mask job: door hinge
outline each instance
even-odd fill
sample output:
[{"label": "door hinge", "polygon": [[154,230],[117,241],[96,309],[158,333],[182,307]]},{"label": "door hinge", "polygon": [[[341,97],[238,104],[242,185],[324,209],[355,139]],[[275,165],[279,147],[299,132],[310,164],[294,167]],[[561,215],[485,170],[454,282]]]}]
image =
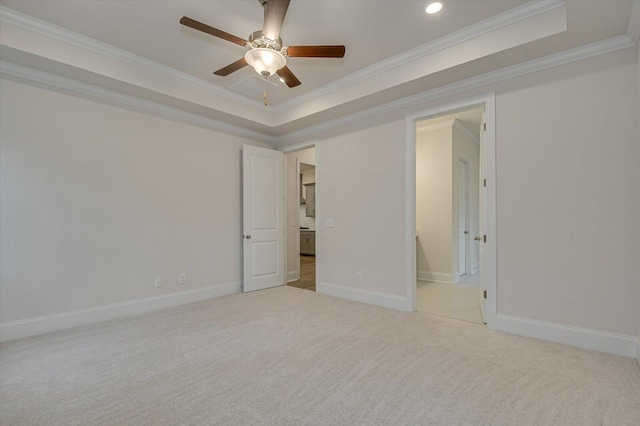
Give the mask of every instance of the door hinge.
[{"label": "door hinge", "polygon": [[487,122],[483,123],[483,130],[486,131],[486,123]]},{"label": "door hinge", "polygon": [[486,187],[486,179],[483,179],[483,186]]},{"label": "door hinge", "polygon": [[487,299],[487,292],[485,289],[483,293],[483,298],[486,299]]},{"label": "door hinge", "polygon": [[486,243],[487,241],[487,236],[485,235],[483,235],[483,242]]}]

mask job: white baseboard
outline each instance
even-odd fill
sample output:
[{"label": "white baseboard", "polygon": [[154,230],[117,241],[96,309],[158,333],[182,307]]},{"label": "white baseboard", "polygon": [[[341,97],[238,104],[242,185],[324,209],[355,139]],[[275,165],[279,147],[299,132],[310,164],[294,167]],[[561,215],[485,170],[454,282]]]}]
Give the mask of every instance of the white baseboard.
[{"label": "white baseboard", "polygon": [[0,342],[12,340],[98,322],[111,319],[129,316],[174,306],[201,301],[230,294],[241,292],[241,283],[237,282],[195,289],[128,301],[79,310],[21,320],[0,323]]},{"label": "white baseboard", "polygon": [[479,262],[471,266],[471,274],[475,274],[475,273],[479,272],[480,268]]},{"label": "white baseboard", "polygon": [[427,271],[417,271],[417,279],[420,280],[435,282],[444,283],[449,283],[451,284],[459,282],[460,278],[457,273],[452,274],[450,273],[443,273]]},{"label": "white baseboard", "polygon": [[630,357],[636,357],[638,341],[636,337],[581,328],[503,315],[498,315],[496,319],[496,330],[503,331],[508,333],[550,341],[602,352]]},{"label": "white baseboard", "polygon": [[287,282],[290,282],[300,280],[299,271],[288,271],[287,276]]},{"label": "white baseboard", "polygon": [[640,338],[636,339],[636,353],[635,358],[640,361]]},{"label": "white baseboard", "polygon": [[340,285],[325,283],[318,283],[316,287],[317,294],[318,293],[368,304],[403,311],[412,311],[412,307],[408,307],[408,300],[404,297],[369,291]]}]

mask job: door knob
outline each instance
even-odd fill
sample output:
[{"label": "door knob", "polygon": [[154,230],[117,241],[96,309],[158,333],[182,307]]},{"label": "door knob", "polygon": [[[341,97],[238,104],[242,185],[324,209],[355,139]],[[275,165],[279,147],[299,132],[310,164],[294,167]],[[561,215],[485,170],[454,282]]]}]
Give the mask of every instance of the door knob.
[{"label": "door knob", "polygon": [[483,240],[482,239],[482,237],[478,236],[474,237],[474,240],[479,241]]},{"label": "door knob", "polygon": [[250,239],[251,237],[251,235],[246,235],[245,237],[246,239]]}]

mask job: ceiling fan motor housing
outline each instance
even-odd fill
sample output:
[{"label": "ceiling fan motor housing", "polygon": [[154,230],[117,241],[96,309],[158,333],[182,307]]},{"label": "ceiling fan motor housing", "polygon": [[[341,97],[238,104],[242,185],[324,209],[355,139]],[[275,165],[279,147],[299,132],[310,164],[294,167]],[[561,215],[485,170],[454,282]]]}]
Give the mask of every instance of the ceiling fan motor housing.
[{"label": "ceiling fan motor housing", "polygon": [[280,51],[282,47],[282,41],[280,37],[275,41],[267,39],[263,36],[262,30],[259,30],[252,33],[249,37],[249,42],[253,48],[258,47],[270,48],[275,50]]}]

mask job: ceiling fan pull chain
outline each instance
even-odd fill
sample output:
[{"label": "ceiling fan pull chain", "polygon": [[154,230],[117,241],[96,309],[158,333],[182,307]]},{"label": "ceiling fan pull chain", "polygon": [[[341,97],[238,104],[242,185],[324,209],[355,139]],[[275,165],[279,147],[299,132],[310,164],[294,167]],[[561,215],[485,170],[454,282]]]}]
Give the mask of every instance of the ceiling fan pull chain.
[{"label": "ceiling fan pull chain", "polygon": [[264,104],[265,108],[268,104],[267,99],[267,80],[265,76],[264,79],[264,92],[263,94]]}]

